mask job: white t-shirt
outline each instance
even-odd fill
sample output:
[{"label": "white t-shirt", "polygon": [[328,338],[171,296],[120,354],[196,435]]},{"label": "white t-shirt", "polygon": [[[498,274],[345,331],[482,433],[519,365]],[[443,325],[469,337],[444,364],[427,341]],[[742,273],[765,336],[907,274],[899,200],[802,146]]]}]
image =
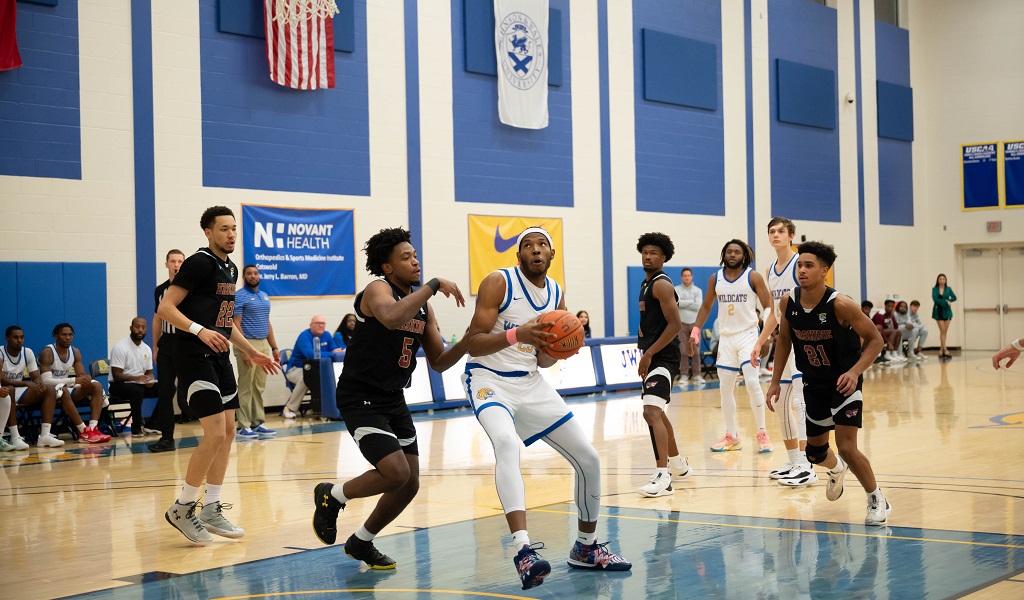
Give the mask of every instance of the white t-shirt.
[{"label": "white t-shirt", "polygon": [[151,348],[144,342],[136,345],[129,335],[120,341],[112,348],[109,366],[123,369],[123,374],[131,377],[144,375],[153,368]]}]

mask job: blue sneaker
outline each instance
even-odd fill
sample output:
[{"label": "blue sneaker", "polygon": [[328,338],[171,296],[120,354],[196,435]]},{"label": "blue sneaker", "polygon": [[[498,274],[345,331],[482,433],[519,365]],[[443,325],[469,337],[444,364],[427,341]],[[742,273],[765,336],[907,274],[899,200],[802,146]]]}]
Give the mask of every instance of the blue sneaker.
[{"label": "blue sneaker", "polygon": [[599,544],[595,542],[592,546],[584,546],[578,539],[570,553],[568,563],[569,567],[613,571],[626,571],[631,569],[632,564],[623,558],[607,550],[607,543]]},{"label": "blue sneaker", "polygon": [[271,439],[275,437],[277,433],[276,430],[268,429],[262,424],[261,424],[253,430],[261,440],[266,439]]},{"label": "blue sneaker", "polygon": [[544,579],[551,571],[550,563],[540,557],[536,550],[544,547],[543,543],[537,543],[523,547],[516,555],[513,560],[516,567],[524,590],[541,585]]},{"label": "blue sneaker", "polygon": [[245,428],[236,430],[236,434],[235,441],[243,441],[254,440],[258,439],[258,434],[248,428]]}]

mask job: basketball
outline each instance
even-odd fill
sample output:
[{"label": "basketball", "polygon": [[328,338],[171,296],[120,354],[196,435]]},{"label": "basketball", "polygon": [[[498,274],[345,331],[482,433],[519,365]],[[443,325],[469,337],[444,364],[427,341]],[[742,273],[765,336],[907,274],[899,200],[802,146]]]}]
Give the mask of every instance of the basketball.
[{"label": "basketball", "polygon": [[560,310],[556,310],[540,315],[539,323],[549,323],[548,332],[553,333],[558,337],[550,341],[550,345],[542,350],[554,359],[566,359],[576,354],[584,345],[585,336],[583,327],[578,318],[571,312]]}]

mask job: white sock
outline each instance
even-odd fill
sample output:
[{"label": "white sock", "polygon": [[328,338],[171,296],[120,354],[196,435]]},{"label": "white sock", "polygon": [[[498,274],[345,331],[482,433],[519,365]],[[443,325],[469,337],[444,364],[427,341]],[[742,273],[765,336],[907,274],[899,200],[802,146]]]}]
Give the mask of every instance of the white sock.
[{"label": "white sock", "polygon": [[530,541],[526,530],[519,530],[512,533],[512,543],[514,551],[518,553],[523,547],[530,545]]},{"label": "white sock", "polygon": [[663,474],[667,476],[669,471],[667,467],[663,468],[656,468],[656,474]]},{"label": "white sock", "polygon": [[360,526],[356,531],[354,535],[359,539],[367,542],[371,541],[375,538],[375,534],[369,532],[364,526]]},{"label": "white sock", "polygon": [[183,504],[189,504],[194,502],[198,499],[199,487],[192,486],[185,482],[182,488],[179,496],[178,503]]},{"label": "white sock", "polygon": [[829,469],[830,472],[837,473],[845,469],[846,465],[845,464],[838,453],[836,455],[837,463],[835,467]]},{"label": "white sock", "polygon": [[51,423],[44,423],[41,425],[40,436],[43,437],[50,435],[51,427]]},{"label": "white sock", "polygon": [[791,450],[787,449],[787,453],[789,462],[794,465],[800,465],[806,462],[806,458],[805,454],[798,449],[793,449]]},{"label": "white sock", "polygon": [[884,496],[881,491],[880,487],[876,486],[876,490],[867,494],[869,498],[874,498],[880,500],[884,500]]},{"label": "white sock", "polygon": [[205,489],[204,500],[205,504],[212,504],[220,501],[222,485],[215,485],[207,483]]},{"label": "white sock", "polygon": [[345,496],[343,490],[343,484],[337,484],[332,487],[331,495],[341,503],[346,505],[350,499]]},{"label": "white sock", "polygon": [[76,426],[77,428],[80,433],[84,431],[86,428],[86,426],[84,422],[82,423],[80,423]]},{"label": "white sock", "polygon": [[90,420],[89,423],[89,427],[92,428],[96,428],[98,425],[98,420]]},{"label": "white sock", "polygon": [[679,469],[682,469],[686,467],[686,462],[684,458],[678,455],[667,458],[669,466]]},{"label": "white sock", "polygon": [[577,540],[582,544],[586,546],[590,546],[596,543],[597,535],[596,537],[596,532],[588,533],[579,530]]},{"label": "white sock", "polygon": [[17,439],[21,437],[19,433],[17,425],[12,425],[8,427],[10,432],[12,441]]}]

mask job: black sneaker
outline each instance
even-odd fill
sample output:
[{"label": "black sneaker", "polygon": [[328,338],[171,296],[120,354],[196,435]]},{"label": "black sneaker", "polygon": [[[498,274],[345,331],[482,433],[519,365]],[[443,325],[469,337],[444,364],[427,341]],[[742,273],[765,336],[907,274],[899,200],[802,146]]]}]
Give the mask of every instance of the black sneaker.
[{"label": "black sneaker", "polygon": [[517,570],[523,590],[538,586],[542,584],[545,577],[551,573],[551,567],[549,562],[541,558],[536,550],[545,548],[543,543],[536,543],[529,546],[524,546],[513,559],[514,564]]},{"label": "black sneaker", "polygon": [[315,510],[312,522],[313,530],[322,543],[330,545],[335,543],[337,535],[337,520],[339,511],[344,509],[345,505],[341,503],[330,494],[334,484],[328,483],[320,483],[315,486],[314,493]]},{"label": "black sneaker", "polygon": [[344,550],[346,554],[355,559],[365,562],[371,569],[380,570],[396,569],[396,562],[376,549],[372,541],[364,541],[352,534],[345,543]]},{"label": "black sneaker", "polygon": [[148,446],[149,451],[156,453],[160,452],[173,451],[176,449],[175,442],[169,439],[162,439]]}]

